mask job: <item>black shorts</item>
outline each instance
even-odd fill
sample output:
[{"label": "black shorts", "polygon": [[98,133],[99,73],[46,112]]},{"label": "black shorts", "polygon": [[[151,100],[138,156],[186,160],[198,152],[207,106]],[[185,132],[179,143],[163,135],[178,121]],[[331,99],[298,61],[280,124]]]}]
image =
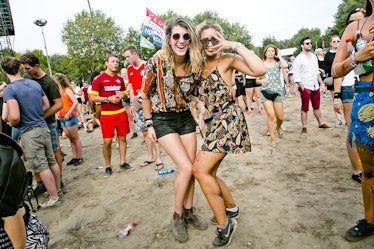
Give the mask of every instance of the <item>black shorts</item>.
[{"label": "black shorts", "polygon": [[190,110],[180,112],[172,112],[152,113],[153,124],[157,138],[159,138],[168,134],[175,133],[179,135],[183,135],[191,133],[196,131],[196,123],[190,111]]},{"label": "black shorts", "polygon": [[237,83],[236,86],[236,97],[238,97],[242,95],[246,95],[245,90],[245,88],[242,83]]},{"label": "black shorts", "polygon": [[81,104],[82,104],[82,100],[79,96],[79,98],[77,98],[78,103]]},{"label": "black shorts", "polygon": [[246,78],[246,81],[245,88],[251,88],[261,86],[257,84],[256,83],[256,79],[252,79]]}]

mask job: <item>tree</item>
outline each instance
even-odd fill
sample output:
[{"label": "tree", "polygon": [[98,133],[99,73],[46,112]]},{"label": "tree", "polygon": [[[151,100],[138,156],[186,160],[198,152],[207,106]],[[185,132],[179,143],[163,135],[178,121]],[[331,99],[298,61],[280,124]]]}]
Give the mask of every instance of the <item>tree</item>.
[{"label": "tree", "polygon": [[62,33],[62,41],[66,44],[68,51],[68,55],[71,59],[70,65],[71,65],[70,77],[77,79],[83,78],[88,79],[91,72],[95,70],[102,70],[103,63],[107,56],[111,54],[121,55],[123,47],[123,31],[120,27],[116,26],[114,20],[105,16],[105,14],[98,10],[88,12],[83,10],[81,13],[76,14],[74,20],[68,20],[66,24],[64,25]]}]

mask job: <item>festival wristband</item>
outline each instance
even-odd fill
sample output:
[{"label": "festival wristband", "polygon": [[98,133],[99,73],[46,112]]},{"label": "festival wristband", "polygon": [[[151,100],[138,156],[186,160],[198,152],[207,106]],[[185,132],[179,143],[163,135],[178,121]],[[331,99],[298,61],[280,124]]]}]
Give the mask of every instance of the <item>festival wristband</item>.
[{"label": "festival wristband", "polygon": [[153,127],[153,121],[150,119],[146,119],[145,122],[147,127]]},{"label": "festival wristband", "polygon": [[341,92],[334,92],[334,99],[341,99]]}]

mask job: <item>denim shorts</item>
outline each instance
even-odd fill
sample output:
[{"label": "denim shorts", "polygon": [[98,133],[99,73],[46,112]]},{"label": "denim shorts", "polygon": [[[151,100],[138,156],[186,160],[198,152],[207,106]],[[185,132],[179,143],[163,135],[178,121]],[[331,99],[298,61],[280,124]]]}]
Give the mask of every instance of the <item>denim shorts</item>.
[{"label": "denim shorts", "polygon": [[170,112],[156,113],[152,113],[153,124],[157,138],[159,138],[168,134],[175,133],[179,135],[184,135],[189,134],[196,131],[196,123],[190,111],[190,110],[180,112]]},{"label": "denim shorts", "polygon": [[341,97],[342,103],[353,103],[354,96],[355,90],[354,85],[350,86],[342,86],[341,89]]},{"label": "denim shorts", "polygon": [[72,126],[76,126],[78,124],[78,120],[77,116],[71,116],[69,120],[64,120],[66,119],[62,117],[59,119],[61,124],[61,127],[64,128]]},{"label": "denim shorts", "polygon": [[50,135],[52,144],[53,151],[57,151],[59,148],[59,142],[58,138],[59,138],[58,132],[58,128],[57,121],[55,121],[55,122],[47,124],[50,131]]}]

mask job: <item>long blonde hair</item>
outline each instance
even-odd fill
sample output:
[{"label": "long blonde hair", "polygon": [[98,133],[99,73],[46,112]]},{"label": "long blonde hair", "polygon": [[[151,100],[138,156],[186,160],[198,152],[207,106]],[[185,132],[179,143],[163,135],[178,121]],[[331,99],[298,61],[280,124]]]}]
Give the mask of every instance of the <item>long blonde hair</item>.
[{"label": "long blonde hair", "polygon": [[61,90],[66,88],[70,88],[74,92],[73,88],[70,83],[66,76],[64,74],[60,73],[55,73],[57,74],[54,74],[53,78],[56,82],[58,85],[60,89]]},{"label": "long blonde hair", "polygon": [[190,36],[190,45],[187,52],[186,59],[186,69],[187,73],[193,73],[197,74],[200,72],[203,60],[202,53],[201,45],[199,40],[194,30],[187,20],[183,18],[178,17],[170,20],[166,23],[165,36],[163,42],[162,48],[163,56],[165,63],[172,68],[176,67],[175,66],[175,61],[172,48],[169,43],[171,36],[172,28],[175,26],[179,26],[183,27],[187,29]]}]

